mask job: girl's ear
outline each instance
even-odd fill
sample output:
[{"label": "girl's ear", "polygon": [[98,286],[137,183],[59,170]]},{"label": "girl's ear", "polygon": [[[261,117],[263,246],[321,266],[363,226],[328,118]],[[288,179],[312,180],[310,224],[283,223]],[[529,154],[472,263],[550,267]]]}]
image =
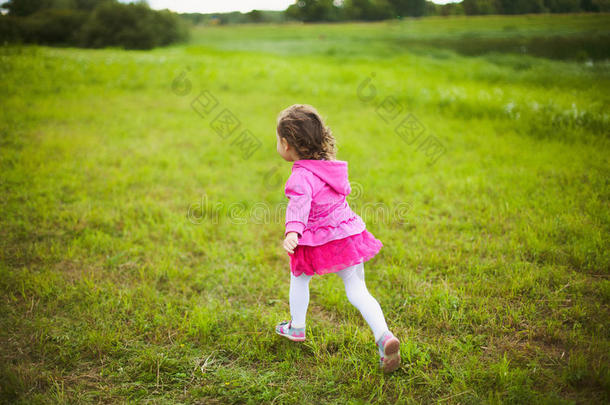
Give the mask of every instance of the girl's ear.
[{"label": "girl's ear", "polygon": [[290,147],[290,145],[287,141],[286,138],[280,137],[280,141],[282,145],[283,150],[287,152]]}]

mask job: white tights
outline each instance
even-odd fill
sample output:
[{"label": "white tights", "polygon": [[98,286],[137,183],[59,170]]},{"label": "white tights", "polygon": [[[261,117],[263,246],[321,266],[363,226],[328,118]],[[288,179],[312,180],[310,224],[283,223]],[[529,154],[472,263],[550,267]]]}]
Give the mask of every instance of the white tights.
[{"label": "white tights", "polygon": [[[344,281],[346,294],[349,301],[359,310],[363,317],[370,327],[377,342],[385,332],[388,328],[383,313],[379,304],[375,298],[370,294],[365,284],[363,263],[361,263],[341,270],[335,273]],[[306,314],[309,302],[309,282],[312,277],[305,274],[295,277],[291,272],[291,279],[289,297],[290,309],[293,327],[301,328],[305,326]]]}]

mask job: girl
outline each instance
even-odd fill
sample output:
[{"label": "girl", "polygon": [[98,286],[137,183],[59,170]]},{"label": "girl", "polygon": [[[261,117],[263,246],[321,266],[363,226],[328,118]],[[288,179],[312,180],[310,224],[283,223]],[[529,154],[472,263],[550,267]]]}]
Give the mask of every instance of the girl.
[{"label": "girl", "polygon": [[292,105],[279,114],[277,126],[277,151],[285,160],[294,162],[291,174],[286,184],[285,192],[289,200],[286,213],[284,248],[290,256],[291,279],[289,297],[291,321],[283,321],[276,326],[276,333],[293,341],[304,341],[306,313],[309,301],[309,282],[314,274],[335,273],[343,280],[348,299],[360,312],[372,330],[379,351],[381,368],[386,372],[394,371],[400,364],[399,341],[389,330],[378,302],[368,291],[365,283],[363,263],[376,255],[382,247],[382,243],[366,230],[363,220],[350,209],[345,197],[351,193],[347,170],[347,162],[336,160],[335,140],[329,128],[325,126],[318,112],[310,105]]}]

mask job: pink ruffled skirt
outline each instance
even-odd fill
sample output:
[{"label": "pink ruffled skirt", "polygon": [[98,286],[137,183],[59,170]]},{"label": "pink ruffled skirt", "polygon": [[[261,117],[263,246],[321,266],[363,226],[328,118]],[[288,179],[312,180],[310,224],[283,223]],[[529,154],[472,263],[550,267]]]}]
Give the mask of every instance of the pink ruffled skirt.
[{"label": "pink ruffled skirt", "polygon": [[293,254],[289,254],[290,258],[290,266],[292,274],[298,276],[304,273],[308,275],[312,275],[316,274],[320,275],[338,271],[350,266],[367,261],[374,257],[380,250],[383,244],[365,229],[362,233],[329,242],[319,246],[304,246],[300,245],[296,247]]}]

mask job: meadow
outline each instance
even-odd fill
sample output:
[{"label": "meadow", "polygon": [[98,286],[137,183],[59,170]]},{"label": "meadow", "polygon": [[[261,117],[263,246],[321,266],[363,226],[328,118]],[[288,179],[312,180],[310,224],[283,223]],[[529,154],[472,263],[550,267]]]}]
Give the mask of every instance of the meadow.
[{"label": "meadow", "polygon": [[[146,51],[10,46],[0,47],[0,332],[0,402],[17,404],[78,403],[473,403],[602,403],[610,401],[610,116],[610,66],[607,53],[610,15],[432,18],[379,23],[252,25],[195,28],[189,43]],[[348,201],[385,248],[364,266],[368,288],[381,304],[390,327],[401,340],[402,367],[390,376],[381,374],[371,331],[346,298],[341,280],[333,274],[312,279],[306,343],[296,344],[274,334],[275,323],[288,318],[289,256],[282,250],[284,185],[291,168],[275,151],[275,121],[278,111],[296,102],[315,105],[337,137],[340,159],[348,161],[353,192]],[[510,51],[531,38],[549,38],[559,47],[590,40],[579,52],[552,55]],[[495,51],[498,38],[512,46]],[[463,45],[478,40],[476,50]]]}]

